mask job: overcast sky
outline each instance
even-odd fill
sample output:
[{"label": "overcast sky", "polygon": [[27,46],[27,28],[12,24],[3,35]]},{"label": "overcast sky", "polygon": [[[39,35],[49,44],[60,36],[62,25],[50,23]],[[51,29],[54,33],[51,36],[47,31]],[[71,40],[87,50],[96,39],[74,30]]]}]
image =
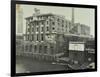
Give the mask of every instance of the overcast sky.
[{"label": "overcast sky", "polygon": [[[25,24],[26,26],[25,21],[25,17],[32,16],[34,12],[34,8],[36,8],[40,9],[40,13],[50,13],[62,15],[66,17],[66,19],[71,20],[72,14],[72,8],[70,7],[62,7],[50,6],[46,6],[32,5],[27,5],[23,4],[23,6],[21,3],[21,7],[23,10],[23,20],[24,30],[25,28]],[[84,8],[75,8],[74,13],[75,19],[75,23],[79,23],[84,24],[90,26],[91,31],[90,34],[94,36],[94,30],[95,24],[94,19],[95,21],[94,14],[94,9]]]}]

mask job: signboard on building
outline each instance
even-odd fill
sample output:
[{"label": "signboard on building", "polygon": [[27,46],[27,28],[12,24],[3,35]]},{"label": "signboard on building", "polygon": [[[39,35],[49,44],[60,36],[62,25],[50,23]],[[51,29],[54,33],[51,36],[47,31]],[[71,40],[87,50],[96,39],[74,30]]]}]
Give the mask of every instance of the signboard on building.
[{"label": "signboard on building", "polygon": [[78,51],[84,51],[84,42],[69,42],[69,50]]}]

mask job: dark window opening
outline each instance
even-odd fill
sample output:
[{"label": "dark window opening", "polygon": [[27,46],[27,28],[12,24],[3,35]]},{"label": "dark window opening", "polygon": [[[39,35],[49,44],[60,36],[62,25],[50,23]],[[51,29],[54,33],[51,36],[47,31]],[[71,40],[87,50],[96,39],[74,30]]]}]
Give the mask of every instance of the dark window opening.
[{"label": "dark window opening", "polygon": [[51,53],[52,55],[54,51],[53,47],[49,47],[51,48]]},{"label": "dark window opening", "polygon": [[44,30],[43,26],[41,31],[43,32],[43,28]]},{"label": "dark window opening", "polygon": [[47,23],[48,25],[48,20]]},{"label": "dark window opening", "polygon": [[37,42],[39,39],[39,35],[37,33]]},{"label": "dark window opening", "polygon": [[29,40],[29,35],[27,35],[27,40]]},{"label": "dark window opening", "polygon": [[52,22],[52,25],[55,25],[55,22]]},{"label": "dark window opening", "polygon": [[59,22],[59,19],[56,20]]},{"label": "dark window opening", "polygon": [[62,23],[64,23],[64,20],[62,20]]},{"label": "dark window opening", "polygon": [[55,30],[54,26],[52,29]]},{"label": "dark window opening", "polygon": [[32,35],[32,39],[34,42],[34,35]]},{"label": "dark window opening", "polygon": [[34,48],[34,52],[38,51],[37,50],[37,46],[35,44]]},{"label": "dark window opening", "polygon": [[28,28],[28,32],[30,32],[30,28]]},{"label": "dark window opening", "polygon": [[39,49],[39,53],[41,53],[42,47],[40,44]]},{"label": "dark window opening", "polygon": [[47,27],[47,31],[49,31],[49,27]]},{"label": "dark window opening", "polygon": [[34,28],[32,28],[32,32],[34,32]]},{"label": "dark window opening", "polygon": [[43,34],[41,34],[41,39],[43,42]]},{"label": "dark window opening", "polygon": [[28,45],[26,45],[25,47],[26,53],[28,50]]},{"label": "dark window opening", "polygon": [[44,22],[42,22],[42,25],[44,25]]},{"label": "dark window opening", "polygon": [[64,27],[64,25],[61,26]]},{"label": "dark window opening", "polygon": [[47,53],[47,46],[44,46],[44,53]]},{"label": "dark window opening", "polygon": [[30,52],[32,52],[32,45],[30,45],[29,53]]},{"label": "dark window opening", "polygon": [[37,31],[38,33],[39,29],[37,26]]}]

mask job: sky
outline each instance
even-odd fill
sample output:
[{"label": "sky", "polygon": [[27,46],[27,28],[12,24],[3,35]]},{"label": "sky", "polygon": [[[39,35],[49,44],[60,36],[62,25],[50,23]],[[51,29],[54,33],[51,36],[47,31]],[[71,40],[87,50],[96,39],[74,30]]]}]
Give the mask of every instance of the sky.
[{"label": "sky", "polygon": [[[66,19],[71,20],[72,14],[72,7],[64,7],[58,6],[60,7],[56,6],[50,6],[36,5],[29,5],[21,4],[21,7],[23,11],[23,20],[24,32],[25,30],[25,25],[26,27],[25,18],[31,16],[32,16],[34,12],[34,8],[36,8],[40,9],[40,13],[42,14],[51,13],[65,16]],[[90,26],[90,34],[94,36],[93,37],[95,36],[94,31],[95,33],[94,29],[95,31],[95,20],[94,16],[95,18],[94,13],[95,13],[94,9],[90,8],[76,8],[75,6],[74,11],[75,23],[79,23],[84,24]]]}]

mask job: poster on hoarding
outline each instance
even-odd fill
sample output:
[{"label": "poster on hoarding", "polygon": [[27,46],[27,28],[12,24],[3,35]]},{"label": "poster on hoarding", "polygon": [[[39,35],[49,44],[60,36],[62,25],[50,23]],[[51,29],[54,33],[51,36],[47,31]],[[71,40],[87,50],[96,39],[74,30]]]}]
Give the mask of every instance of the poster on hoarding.
[{"label": "poster on hoarding", "polygon": [[79,43],[81,42],[77,43],[79,42],[74,43],[76,42],[69,42],[69,50],[78,51],[84,51],[84,43]]}]

